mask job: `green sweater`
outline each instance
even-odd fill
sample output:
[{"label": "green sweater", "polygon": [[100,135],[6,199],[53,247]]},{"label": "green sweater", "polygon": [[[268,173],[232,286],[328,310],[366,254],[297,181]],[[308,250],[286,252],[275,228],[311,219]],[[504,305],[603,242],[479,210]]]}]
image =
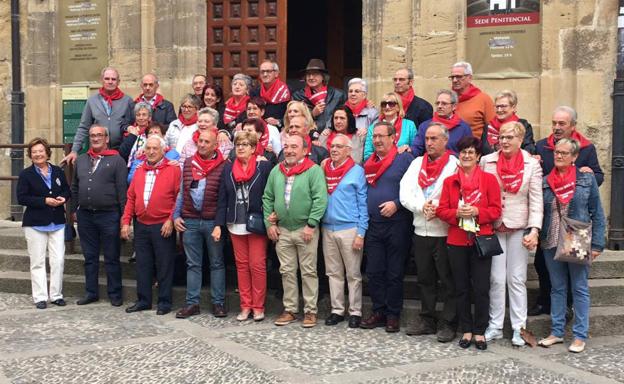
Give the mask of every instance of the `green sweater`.
[{"label": "green sweater", "polygon": [[291,191],[289,209],[286,208],[285,193],[286,178],[277,165],[273,168],[269,176],[263,195],[263,209],[266,227],[270,226],[266,218],[273,212],[277,213],[279,221],[279,226],[283,227],[290,231],[296,230],[306,225],[317,226],[321,220],[328,204],[327,191],[324,172],[321,167],[315,165],[306,171],[296,176]]}]

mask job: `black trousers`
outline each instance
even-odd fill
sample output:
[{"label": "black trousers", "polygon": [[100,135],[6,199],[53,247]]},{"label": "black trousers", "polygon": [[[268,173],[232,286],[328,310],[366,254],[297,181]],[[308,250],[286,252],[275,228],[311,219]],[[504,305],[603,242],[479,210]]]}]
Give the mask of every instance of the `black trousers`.
[{"label": "black trousers", "polygon": [[163,224],[146,225],[137,221],[135,228],[136,275],[138,304],[142,306],[152,307],[152,285],[154,273],[154,266],[156,269],[156,276],[158,283],[158,309],[165,310],[170,310],[172,306],[172,291],[175,255],[175,230],[169,237],[164,238],[160,233]]},{"label": "black trousers", "polygon": [[[420,315],[422,320],[433,326],[436,326],[436,307],[437,297],[442,298],[444,305],[439,319],[453,326],[457,323],[457,314],[455,286],[450,265],[446,237],[425,237],[413,234],[413,245],[412,249],[417,268],[418,287],[420,291],[421,309]],[[438,279],[441,283],[441,290],[437,290],[437,283]]]},{"label": "black trousers", "polygon": [[366,273],[368,280],[368,289],[373,305],[373,312],[380,313],[390,316],[399,317],[403,303],[403,282],[405,262],[409,252],[410,230],[410,224],[406,219],[386,222],[369,222],[369,226],[366,234],[365,247],[367,257],[366,262]]},{"label": "black trousers", "polygon": [[[491,262],[491,258],[479,259],[476,250],[474,246],[457,246],[449,245],[448,250],[449,258],[456,291],[456,300],[458,320],[458,330],[463,333],[472,333],[476,335],[483,335],[487,327],[489,319],[489,297]],[[471,287],[474,297],[474,316],[472,315],[471,306]]]}]

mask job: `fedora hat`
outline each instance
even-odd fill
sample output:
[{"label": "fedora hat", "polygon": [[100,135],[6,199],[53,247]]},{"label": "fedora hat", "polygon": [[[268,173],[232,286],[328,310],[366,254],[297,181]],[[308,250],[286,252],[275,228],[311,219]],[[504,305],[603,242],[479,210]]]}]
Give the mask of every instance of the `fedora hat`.
[{"label": "fedora hat", "polygon": [[324,60],[314,58],[310,59],[305,69],[300,72],[305,73],[309,71],[318,71],[327,74],[328,72],[323,61]]}]

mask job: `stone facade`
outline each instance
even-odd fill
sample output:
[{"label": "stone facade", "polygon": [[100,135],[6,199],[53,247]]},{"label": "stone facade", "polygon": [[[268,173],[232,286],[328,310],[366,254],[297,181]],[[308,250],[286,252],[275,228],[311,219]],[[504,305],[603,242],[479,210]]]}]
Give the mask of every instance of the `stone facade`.
[{"label": "stone facade", "polygon": [[[609,209],[610,187],[610,148],[612,125],[612,104],[611,97],[615,67],[618,1],[614,0],[581,1],[561,0],[542,1],[542,73],[538,78],[503,80],[476,80],[476,84],[491,95],[504,88],[516,89],[519,97],[519,115],[532,123],[538,139],[549,134],[552,108],[560,104],[567,104],[577,108],[579,115],[579,129],[596,144],[606,177],[601,193],[605,210]],[[416,73],[416,93],[431,101],[437,89],[450,86],[447,78],[451,64],[465,57],[465,3],[452,0],[363,0],[363,77],[370,82],[369,97],[376,102],[383,92],[392,89],[391,78],[396,68],[409,65]],[[206,0],[162,0],[109,0],[109,41],[110,63],[121,71],[121,90],[133,96],[139,93],[140,74],[152,71],[159,75],[162,93],[177,106],[182,95],[189,92],[192,74],[206,72]],[[54,142],[61,142],[62,136],[58,49],[57,16],[57,1],[21,1],[22,62],[26,110],[26,141],[41,134]],[[11,42],[10,33],[10,1],[1,1],[0,6],[0,22],[7,27],[0,30],[0,143],[10,143]],[[0,175],[10,175],[8,152],[0,156]],[[0,182],[0,201],[10,202],[9,182]],[[0,206],[0,218],[8,216],[8,203]],[[52,160],[60,161],[60,152]],[[92,83],[94,89],[100,85]]]}]

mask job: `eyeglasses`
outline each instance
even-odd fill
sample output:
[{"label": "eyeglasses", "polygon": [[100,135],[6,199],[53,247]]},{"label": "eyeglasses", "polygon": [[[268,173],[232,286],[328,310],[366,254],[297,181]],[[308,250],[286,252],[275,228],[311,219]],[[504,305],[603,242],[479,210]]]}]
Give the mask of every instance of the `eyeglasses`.
[{"label": "eyeglasses", "polygon": [[498,109],[506,109],[510,107],[510,105],[506,104],[499,104],[495,105],[495,108]]},{"label": "eyeglasses", "polygon": [[570,153],[572,152],[565,151],[561,151],[555,150],[554,153],[555,158],[557,156],[566,157],[572,154]]},{"label": "eyeglasses", "polygon": [[447,106],[452,104],[452,103],[440,101],[436,101],[435,104],[436,106],[440,105],[438,106]]},{"label": "eyeglasses", "polygon": [[197,108],[193,105],[183,105],[182,104],[181,109],[195,109]]},{"label": "eyeglasses", "polygon": [[397,102],[393,101],[382,101],[380,104],[382,109],[388,107],[393,108],[397,106],[398,104]]},{"label": "eyeglasses", "polygon": [[514,135],[502,135],[500,136],[499,137],[499,141],[510,141],[517,137]]},{"label": "eyeglasses", "polygon": [[252,145],[249,143],[238,143],[234,145],[236,146],[234,147],[239,148],[249,147]]},{"label": "eyeglasses", "polygon": [[393,135],[391,134],[373,134],[372,137],[374,139],[378,139],[386,137],[389,137]]},{"label": "eyeglasses", "polygon": [[477,154],[476,150],[472,149],[467,149],[460,151],[461,156],[462,155],[473,156]]},{"label": "eyeglasses", "polygon": [[92,138],[101,138],[106,136],[106,134],[104,133],[97,133],[93,134],[89,134],[89,137]]},{"label": "eyeglasses", "polygon": [[465,75],[452,75],[448,76],[448,79],[452,81],[455,80],[461,80],[467,76]]},{"label": "eyeglasses", "polygon": [[259,71],[261,75],[262,74],[269,74],[275,72],[275,70],[273,69],[269,70],[261,70]]}]

